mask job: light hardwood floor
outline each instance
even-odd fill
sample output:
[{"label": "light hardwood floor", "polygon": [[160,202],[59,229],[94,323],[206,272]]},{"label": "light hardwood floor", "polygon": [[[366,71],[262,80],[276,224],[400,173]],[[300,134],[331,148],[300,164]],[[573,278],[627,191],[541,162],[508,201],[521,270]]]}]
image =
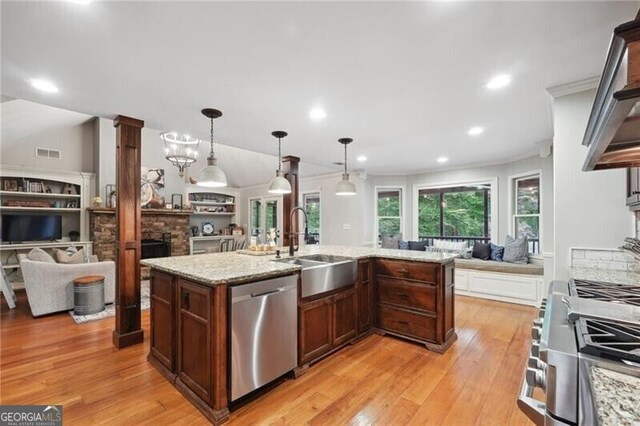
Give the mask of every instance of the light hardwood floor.
[{"label": "light hardwood floor", "polygon": [[[456,301],[456,327],[459,338],[445,354],[439,355],[417,345],[393,338],[373,335],[313,366],[307,374],[296,380],[288,380],[264,395],[232,412],[230,424],[311,424],[315,425],[364,424],[388,425],[403,424],[501,425],[529,423],[515,405],[530,340],[529,332],[535,313],[534,308],[457,296]],[[36,319],[31,318],[25,296],[21,293],[17,310],[9,311],[3,299],[1,307],[0,404],[63,404],[64,424],[155,424],[207,424],[206,420],[147,362],[149,318],[148,311],[143,312],[144,344],[118,351],[112,345],[113,318],[77,326],[67,313]]]}]

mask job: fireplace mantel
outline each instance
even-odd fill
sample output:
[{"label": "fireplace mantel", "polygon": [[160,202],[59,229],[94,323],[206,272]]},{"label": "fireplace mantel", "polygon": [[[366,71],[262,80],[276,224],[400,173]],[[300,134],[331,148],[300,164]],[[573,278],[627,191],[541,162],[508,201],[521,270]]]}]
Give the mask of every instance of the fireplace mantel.
[{"label": "fireplace mantel", "polygon": [[[194,212],[191,210],[182,210],[160,209],[141,209],[142,215],[174,215],[178,216],[182,215],[185,216],[189,216]],[[115,208],[99,207],[101,208],[88,208],[87,210],[92,214],[115,214]]]}]

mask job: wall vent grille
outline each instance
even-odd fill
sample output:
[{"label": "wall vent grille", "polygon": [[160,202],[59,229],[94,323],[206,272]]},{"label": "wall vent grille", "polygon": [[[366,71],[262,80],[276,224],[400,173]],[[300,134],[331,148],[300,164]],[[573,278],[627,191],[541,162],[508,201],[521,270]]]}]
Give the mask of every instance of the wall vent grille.
[{"label": "wall vent grille", "polygon": [[59,159],[61,158],[61,151],[59,150],[50,149],[42,148],[36,148],[36,157],[42,158]]}]

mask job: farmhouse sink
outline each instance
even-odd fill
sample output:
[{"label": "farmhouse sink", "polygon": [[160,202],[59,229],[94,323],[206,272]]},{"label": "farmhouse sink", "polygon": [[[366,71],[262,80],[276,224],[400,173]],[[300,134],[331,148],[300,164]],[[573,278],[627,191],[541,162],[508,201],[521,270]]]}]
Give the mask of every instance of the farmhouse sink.
[{"label": "farmhouse sink", "polygon": [[325,255],[309,255],[297,257],[272,260],[275,262],[294,264],[302,266],[301,283],[301,297],[304,298],[321,294],[343,287],[348,286],[354,283],[356,279],[357,269],[357,262],[351,259],[337,256]]}]

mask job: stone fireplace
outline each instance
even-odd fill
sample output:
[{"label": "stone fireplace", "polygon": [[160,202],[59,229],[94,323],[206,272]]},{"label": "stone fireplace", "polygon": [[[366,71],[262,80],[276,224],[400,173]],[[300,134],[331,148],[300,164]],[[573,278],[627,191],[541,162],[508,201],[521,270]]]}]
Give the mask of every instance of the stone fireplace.
[{"label": "stone fireplace", "polygon": [[[170,256],[189,255],[190,221],[191,212],[187,211],[156,209],[142,209],[142,234],[144,239],[166,240],[170,248]],[[115,209],[109,208],[90,208],[90,234],[93,245],[93,254],[97,255],[100,261],[109,260],[115,260],[115,244],[116,232]],[[142,272],[143,278],[148,275],[144,267]]]}]

